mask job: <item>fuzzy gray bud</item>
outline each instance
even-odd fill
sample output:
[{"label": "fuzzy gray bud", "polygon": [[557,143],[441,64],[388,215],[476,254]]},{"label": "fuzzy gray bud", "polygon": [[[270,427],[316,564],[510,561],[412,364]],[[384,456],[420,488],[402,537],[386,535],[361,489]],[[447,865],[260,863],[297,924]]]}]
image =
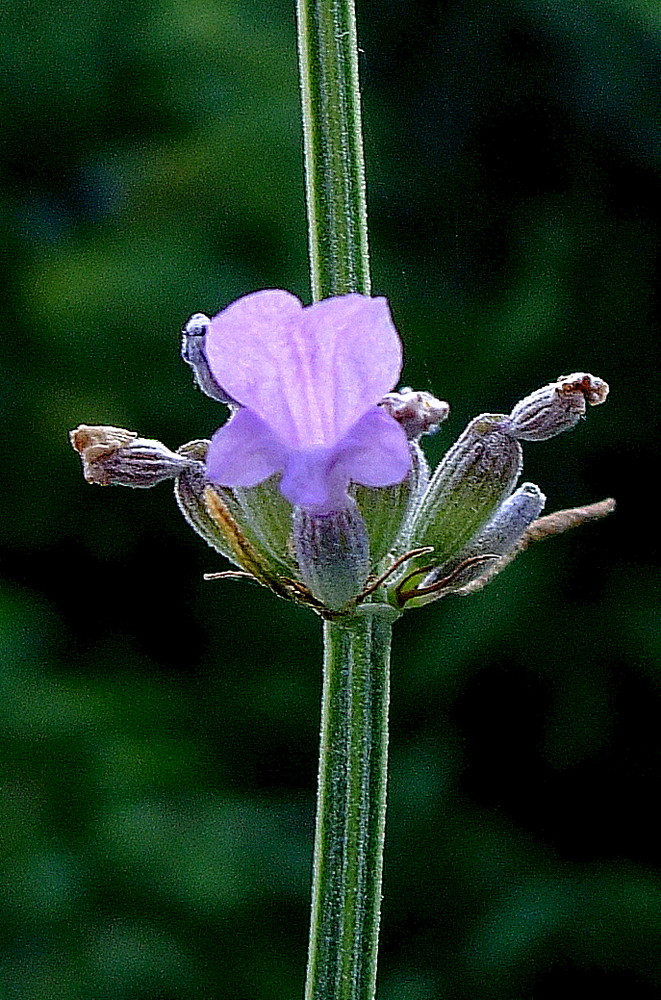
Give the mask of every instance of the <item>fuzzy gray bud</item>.
[{"label": "fuzzy gray bud", "polygon": [[494,515],[467,548],[466,556],[486,554],[490,553],[502,555],[511,550],[531,523],[539,517],[547,499],[537,485],[528,482],[523,484],[503,502]]},{"label": "fuzzy gray bud", "polygon": [[415,440],[424,434],[431,434],[436,432],[441,423],[447,419],[450,411],[449,404],[436,398],[426,391],[415,391],[408,387],[404,387],[398,392],[392,392],[385,395],[379,405],[389,413],[403,428],[409,440]]},{"label": "fuzzy gray bud", "polygon": [[182,330],[182,338],[181,355],[183,359],[193,370],[195,381],[199,388],[212,399],[228,404],[235,402],[222,388],[215,379],[210,369],[205,350],[205,341],[207,329],[210,322],[209,317],[202,313],[195,313],[188,320]]},{"label": "fuzzy gray bud", "polygon": [[419,604],[429,603],[451,593],[467,594],[480,589],[511,561],[517,546],[532,523],[536,521],[544,506],[546,499],[539,487],[531,483],[524,483],[502,503],[493,516],[474,538],[450,560],[425,577],[420,583],[417,589],[410,592],[410,597],[416,599]]},{"label": "fuzzy gray bud", "polygon": [[472,563],[475,557],[490,556],[503,556],[512,551],[532,522],[538,518],[545,505],[546,497],[534,483],[524,483],[502,503],[493,516],[480,531],[452,561],[434,571],[424,582],[425,587],[450,576],[452,583],[436,596],[463,588],[472,581],[484,575],[490,577],[493,573],[493,563]]},{"label": "fuzzy gray bud", "polygon": [[587,405],[599,405],[606,400],[609,390],[608,384],[603,380],[587,373],[577,372],[560,378],[555,382],[537,390],[518,403],[511,412],[509,430],[512,435],[520,440],[535,441],[545,440],[574,427],[585,414]]},{"label": "fuzzy gray bud", "polygon": [[299,507],[295,507],[293,522],[295,548],[301,580],[315,597],[331,610],[340,610],[361,593],[369,572],[369,544],[365,525],[357,507],[353,505],[349,508],[328,514],[314,514]]},{"label": "fuzzy gray bud", "polygon": [[87,482],[102,485],[122,485],[140,488],[148,488],[166,480],[176,478],[195,463],[191,458],[172,452],[159,441],[139,437],[137,433],[116,427],[81,425],[69,434],[73,448],[81,455],[84,476]]}]

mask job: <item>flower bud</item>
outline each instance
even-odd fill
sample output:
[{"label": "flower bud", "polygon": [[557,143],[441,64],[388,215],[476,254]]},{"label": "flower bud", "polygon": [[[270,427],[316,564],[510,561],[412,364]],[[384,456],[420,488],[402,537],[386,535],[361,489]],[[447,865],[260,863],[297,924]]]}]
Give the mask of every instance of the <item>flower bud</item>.
[{"label": "flower bud", "polygon": [[195,381],[199,388],[212,399],[228,404],[235,402],[225,392],[215,379],[209,366],[205,350],[205,340],[210,318],[202,313],[196,313],[191,316],[182,329],[182,338],[181,355],[183,359],[193,370]]},{"label": "flower bud", "polygon": [[512,435],[520,440],[537,441],[545,440],[574,427],[585,414],[587,405],[599,405],[606,400],[609,390],[608,384],[601,379],[586,373],[577,372],[560,378],[555,382],[537,390],[518,403],[511,412],[509,430]]},{"label": "flower bud", "polygon": [[[488,555],[503,556],[512,551],[526,530],[539,517],[547,498],[534,483],[524,483],[502,503],[493,516],[472,540],[448,563],[436,570],[422,584],[426,587],[446,577],[452,577],[451,583],[433,596],[438,597],[450,592],[459,590],[478,578],[485,576],[490,579],[494,572],[495,559],[490,562],[470,563],[474,558]],[[466,568],[462,570],[462,564],[466,564]]]},{"label": "flower bud", "polygon": [[441,423],[447,419],[450,409],[449,404],[436,398],[426,391],[415,391],[407,387],[397,392],[392,392],[383,397],[379,405],[389,413],[403,428],[409,440],[415,440],[424,434],[431,434],[436,432]]},{"label": "flower bud", "polygon": [[613,512],[615,508],[615,502],[612,498],[586,506],[563,510],[541,517],[533,516],[534,508],[530,508],[531,519],[516,540],[503,550],[498,559],[489,561],[482,566],[482,571],[464,579],[463,586],[450,588],[458,594],[468,595],[479,591],[512,562],[518,555],[526,550],[532,543],[563,532],[593,520],[604,517]]},{"label": "flower bud", "polygon": [[84,476],[87,482],[102,485],[122,485],[141,488],[148,488],[168,479],[176,478],[195,463],[192,459],[172,452],[159,441],[139,437],[137,433],[116,427],[81,425],[69,434],[73,448],[81,454]]},{"label": "flower bud", "polygon": [[411,541],[414,546],[434,546],[433,562],[442,565],[458,553],[482,527],[512,490],[521,470],[522,457],[520,444],[507,432],[507,417],[497,414],[482,414],[471,421],[455,444],[447,452],[432,478],[412,527]]},{"label": "flower bud", "polygon": [[502,503],[493,516],[466,549],[464,557],[491,553],[501,555],[512,549],[523,533],[540,514],[547,499],[537,485],[528,482],[523,484]]},{"label": "flower bud", "polygon": [[355,504],[340,511],[327,514],[315,514],[301,507],[294,508],[294,542],[301,580],[315,597],[331,610],[340,610],[361,593],[369,572],[369,544],[364,522]]}]

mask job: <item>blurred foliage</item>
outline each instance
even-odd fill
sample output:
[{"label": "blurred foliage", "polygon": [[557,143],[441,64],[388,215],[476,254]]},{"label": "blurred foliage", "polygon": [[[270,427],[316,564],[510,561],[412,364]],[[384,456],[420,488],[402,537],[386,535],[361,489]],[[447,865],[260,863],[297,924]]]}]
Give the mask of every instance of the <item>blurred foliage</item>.
[{"label": "blurred foliage", "polygon": [[[121,424],[173,446],[214,431],[222,410],[195,390],[178,354],[178,329],[193,310],[212,312],[248,290],[275,285],[308,295],[293,3],[282,0],[33,0],[4,6],[0,46],[0,91],[3,109],[0,208],[5,285],[0,382],[4,435],[0,617],[0,997],[12,1000],[183,1000],[209,998],[289,1000],[302,991],[316,768],[320,642],[318,622],[257,588],[201,580],[219,561],[184,525],[165,486],[146,494],[85,486],[65,432],[80,422]],[[661,209],[661,12],[656,0],[359,0],[375,286],[389,297],[407,349],[406,381],[450,400],[454,417],[428,450],[436,458],[476,412],[508,410],[521,395],[569,370],[591,369],[611,382],[612,400],[573,434],[526,449],[526,474],[548,494],[550,509],[616,495],[617,516],[532,550],[482,594],[413,612],[397,628],[393,678],[392,767],[380,1000],[545,1000],[571,990],[609,988],[634,1000],[661,993],[658,787],[661,779],[660,677],[654,534],[645,523],[660,379],[655,360]]]}]

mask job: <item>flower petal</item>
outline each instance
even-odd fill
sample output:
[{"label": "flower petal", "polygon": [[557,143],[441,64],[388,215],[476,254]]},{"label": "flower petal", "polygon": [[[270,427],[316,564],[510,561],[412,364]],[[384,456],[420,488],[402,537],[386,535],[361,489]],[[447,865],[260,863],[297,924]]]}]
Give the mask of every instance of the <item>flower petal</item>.
[{"label": "flower petal", "polygon": [[265,290],[243,297],[213,318],[207,333],[205,349],[214,378],[232,398],[254,410],[290,448],[304,449],[333,447],[352,425],[396,383],[401,367],[401,345],[385,299],[353,294],[327,299],[304,308],[297,298],[281,290]]},{"label": "flower petal", "polygon": [[349,505],[350,501],[347,491],[349,478],[345,470],[335,462],[336,455],[334,449],[293,450],[289,452],[285,469],[280,485],[281,493],[296,507],[301,507],[318,514],[326,514],[343,510]]},{"label": "flower petal", "polygon": [[348,480],[367,486],[375,487],[391,485],[402,481],[411,469],[411,455],[405,431],[400,424],[380,407],[374,406],[355,424],[336,447],[337,461],[342,467]]},{"label": "flower petal", "polygon": [[254,486],[283,469],[286,461],[287,450],[263,420],[249,409],[241,409],[212,436],[206,459],[207,475],[212,482],[227,486]]},{"label": "flower petal", "polygon": [[382,398],[397,382],[402,366],[401,344],[385,298],[370,298],[355,293],[320,301],[303,310],[303,331],[305,349],[301,353],[301,360],[307,364],[306,381],[313,393],[307,405],[301,394],[297,394],[299,419],[302,424],[315,401],[320,425],[314,430],[323,437],[323,444],[337,443],[357,420]]},{"label": "flower petal", "polygon": [[409,446],[405,433],[400,425],[379,407],[372,407],[334,448],[324,449],[293,450],[289,452],[280,488],[285,497],[294,505],[322,514],[344,510],[351,502],[347,490],[351,481],[368,486],[387,486],[402,481],[410,470],[411,462]]}]

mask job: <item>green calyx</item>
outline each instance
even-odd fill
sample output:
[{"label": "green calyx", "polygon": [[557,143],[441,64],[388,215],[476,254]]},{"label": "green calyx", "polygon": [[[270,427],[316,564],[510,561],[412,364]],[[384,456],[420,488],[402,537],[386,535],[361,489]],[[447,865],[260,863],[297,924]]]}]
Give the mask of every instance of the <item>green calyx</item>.
[{"label": "green calyx", "polygon": [[379,488],[355,486],[353,491],[356,502],[364,520],[369,541],[371,567],[373,572],[380,572],[386,569],[390,554],[399,554],[407,549],[408,543],[408,532],[415,511],[429,481],[429,466],[418,442],[410,442],[411,470],[401,483]]},{"label": "green calyx", "polygon": [[466,545],[490,518],[515,485],[522,467],[521,445],[505,430],[507,417],[497,414],[482,414],[471,421],[455,444],[447,452],[430,481],[410,528],[410,542],[417,547],[432,547],[434,552],[429,556],[419,557],[406,568],[408,577],[416,568],[421,576],[446,563]]}]

